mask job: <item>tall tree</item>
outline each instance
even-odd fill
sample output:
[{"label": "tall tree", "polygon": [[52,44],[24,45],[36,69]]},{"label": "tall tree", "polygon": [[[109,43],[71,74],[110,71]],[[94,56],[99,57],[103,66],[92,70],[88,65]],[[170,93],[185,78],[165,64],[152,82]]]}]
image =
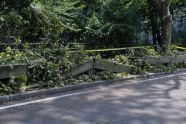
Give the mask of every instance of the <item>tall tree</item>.
[{"label": "tall tree", "polygon": [[172,34],[171,36],[172,31],[172,24],[171,26],[172,20],[172,15],[170,13],[170,5],[172,0],[161,0],[161,6],[162,6],[161,8],[162,12],[161,10],[162,15],[162,19],[163,23],[162,21],[163,27],[162,26],[163,30],[163,40],[164,44],[168,45],[172,44],[171,43]]},{"label": "tall tree", "polygon": [[172,35],[171,36],[172,30],[172,16],[170,12],[170,7],[172,0],[154,0],[154,3],[155,1],[157,7],[155,8],[158,10],[160,19],[162,22],[161,21],[162,25],[162,38],[163,44],[167,46],[171,45],[171,41]]}]

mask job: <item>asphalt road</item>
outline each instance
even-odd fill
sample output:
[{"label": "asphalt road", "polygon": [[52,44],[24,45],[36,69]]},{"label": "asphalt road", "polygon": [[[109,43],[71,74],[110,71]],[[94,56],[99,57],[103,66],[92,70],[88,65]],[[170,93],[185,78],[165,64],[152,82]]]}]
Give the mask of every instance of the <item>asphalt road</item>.
[{"label": "asphalt road", "polygon": [[44,99],[37,101],[33,101],[17,104],[10,106],[6,106],[0,107],[0,124],[186,124],[186,74],[183,73],[182,75],[170,76],[158,79],[153,79],[144,81],[129,83],[123,85],[124,83],[119,86],[112,86],[94,90],[84,91],[63,96],[57,96],[50,98]]}]

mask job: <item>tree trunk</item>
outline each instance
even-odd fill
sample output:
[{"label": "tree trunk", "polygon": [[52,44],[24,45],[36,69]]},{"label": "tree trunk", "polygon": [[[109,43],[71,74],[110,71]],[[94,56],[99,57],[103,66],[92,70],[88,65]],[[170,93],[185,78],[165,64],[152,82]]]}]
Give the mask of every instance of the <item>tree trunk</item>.
[{"label": "tree trunk", "polygon": [[172,0],[161,0],[161,6],[162,20],[162,24],[163,34],[162,38],[164,45],[169,46],[171,45],[172,33],[172,15],[170,13],[170,9],[169,11],[170,5]]},{"label": "tree trunk", "polygon": [[154,48],[157,52],[158,51],[157,44],[158,46],[157,42],[156,31],[158,27],[157,26],[157,16],[155,4],[153,0],[148,0],[149,8],[149,15],[151,22],[152,31],[153,41]]}]

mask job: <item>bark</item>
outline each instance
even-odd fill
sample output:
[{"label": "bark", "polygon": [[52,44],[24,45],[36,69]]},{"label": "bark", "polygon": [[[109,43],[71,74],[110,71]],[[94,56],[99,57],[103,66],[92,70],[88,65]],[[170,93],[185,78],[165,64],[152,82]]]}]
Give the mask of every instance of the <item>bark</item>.
[{"label": "bark", "polygon": [[162,38],[164,45],[168,46],[171,45],[172,31],[172,15],[170,13],[170,5],[172,0],[161,0],[161,4],[160,2],[161,6],[162,20],[162,24],[163,34]]},{"label": "bark", "polygon": [[161,38],[163,43],[162,44],[166,46],[167,46],[171,45],[172,33],[172,15],[170,13],[170,5],[172,1],[173,0],[154,0],[155,4],[156,2],[156,7],[158,11],[159,15],[161,19],[162,26],[161,27],[162,33]]},{"label": "bark", "polygon": [[149,8],[149,15],[151,22],[152,31],[153,41],[154,47],[156,51],[160,52],[163,49],[161,49],[163,45],[162,38],[162,29],[161,27],[163,26],[160,26],[162,22],[160,21],[161,19],[160,20],[161,15],[160,17],[161,13],[160,15],[161,12],[160,11],[161,9],[159,0],[155,1],[156,0],[148,0]]},{"label": "bark", "polygon": [[157,17],[155,11],[156,13],[155,5],[153,0],[148,0],[149,8],[149,15],[151,22],[152,32],[153,40],[153,44],[156,51],[158,51],[157,46],[156,29],[157,31]]}]

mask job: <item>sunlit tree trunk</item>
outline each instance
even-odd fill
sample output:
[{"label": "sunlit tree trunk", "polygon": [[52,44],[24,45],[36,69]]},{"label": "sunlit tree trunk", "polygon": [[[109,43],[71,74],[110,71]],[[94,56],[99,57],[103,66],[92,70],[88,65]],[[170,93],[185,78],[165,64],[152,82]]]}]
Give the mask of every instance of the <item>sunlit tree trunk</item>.
[{"label": "sunlit tree trunk", "polygon": [[162,13],[161,11],[162,15],[162,25],[163,33],[162,40],[163,38],[163,43],[168,46],[171,45],[171,41],[172,35],[171,36],[172,30],[172,15],[170,13],[170,5],[172,0],[161,0],[160,5],[161,3]]},{"label": "sunlit tree trunk", "polygon": [[[172,15],[170,14],[170,10],[169,10],[172,0],[148,0],[149,7],[150,13],[150,17],[152,29],[153,39],[154,45],[156,45],[160,47],[161,48],[165,48],[161,46],[169,47],[171,45],[172,31]],[[155,48],[156,49],[159,47]]]},{"label": "sunlit tree trunk", "polygon": [[171,36],[172,30],[172,15],[170,13],[170,7],[172,0],[153,0],[156,2],[158,10],[159,10],[159,13],[162,19],[161,18],[162,22],[162,40],[164,45],[169,46],[171,43],[172,34]]}]

